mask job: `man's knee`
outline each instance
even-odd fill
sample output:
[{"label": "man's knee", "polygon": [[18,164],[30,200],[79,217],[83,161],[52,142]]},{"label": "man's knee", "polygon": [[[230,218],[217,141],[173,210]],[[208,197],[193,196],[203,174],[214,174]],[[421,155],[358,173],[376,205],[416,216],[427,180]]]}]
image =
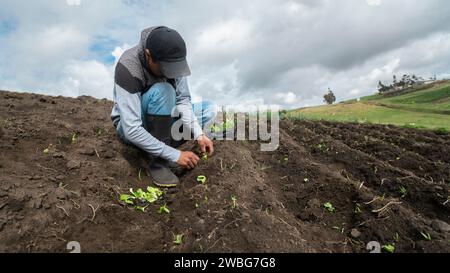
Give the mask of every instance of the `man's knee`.
[{"label": "man's knee", "polygon": [[204,104],[204,110],[203,115],[206,123],[212,122],[217,116],[218,112],[218,106],[215,104],[209,101],[206,101],[202,104]]},{"label": "man's knee", "polygon": [[218,106],[213,103],[209,101],[202,101],[204,102],[194,104],[193,106],[195,114],[197,117],[203,128],[213,122],[217,116],[218,112]]},{"label": "man's knee", "polygon": [[142,96],[142,106],[145,114],[154,115],[171,115],[172,111],[176,104],[176,92],[174,88],[171,84],[167,83],[156,83],[145,93]]}]

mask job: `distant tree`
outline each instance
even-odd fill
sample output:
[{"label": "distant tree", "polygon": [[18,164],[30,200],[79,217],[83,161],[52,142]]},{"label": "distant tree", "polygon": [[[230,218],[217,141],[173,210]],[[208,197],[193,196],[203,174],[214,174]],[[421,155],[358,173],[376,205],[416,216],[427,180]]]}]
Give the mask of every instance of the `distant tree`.
[{"label": "distant tree", "polygon": [[404,85],[404,87],[407,87],[409,85],[410,81],[410,77],[409,75],[405,75],[402,77],[402,81]]},{"label": "distant tree", "polygon": [[336,100],[336,98],[334,94],[330,88],[328,88],[328,93],[324,95],[324,102],[330,105],[334,103]]},{"label": "distant tree", "polygon": [[[379,81],[378,86],[378,91],[381,93],[385,93],[389,92],[393,90],[401,90],[412,86],[413,87],[417,85],[422,83],[424,80],[423,78],[414,74],[405,74],[400,78],[402,79],[398,80],[397,76],[393,74],[393,80],[392,84],[388,85],[384,84],[383,82]],[[432,80],[433,78],[429,79]]]},{"label": "distant tree", "polygon": [[382,83],[380,79],[378,86],[378,89],[379,93],[384,93],[391,90],[392,86],[388,86]]}]

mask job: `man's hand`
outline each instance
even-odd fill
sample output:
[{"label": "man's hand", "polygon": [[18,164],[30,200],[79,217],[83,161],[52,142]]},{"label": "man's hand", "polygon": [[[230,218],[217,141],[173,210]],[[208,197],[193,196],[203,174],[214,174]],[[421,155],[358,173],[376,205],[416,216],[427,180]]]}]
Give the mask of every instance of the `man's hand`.
[{"label": "man's hand", "polygon": [[197,142],[203,154],[208,153],[209,157],[210,156],[213,154],[214,150],[214,146],[212,141],[205,135],[201,135],[197,140]]},{"label": "man's hand", "polygon": [[197,165],[199,160],[200,160],[198,156],[195,153],[191,152],[182,151],[179,159],[177,163],[182,167],[188,169],[194,169]]}]

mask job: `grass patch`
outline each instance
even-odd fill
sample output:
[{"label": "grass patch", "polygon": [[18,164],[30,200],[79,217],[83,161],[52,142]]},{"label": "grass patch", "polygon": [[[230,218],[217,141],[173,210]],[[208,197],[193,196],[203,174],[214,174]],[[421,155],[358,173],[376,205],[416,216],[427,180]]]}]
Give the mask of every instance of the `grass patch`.
[{"label": "grass patch", "polygon": [[447,132],[450,128],[450,115],[413,111],[391,108],[378,105],[368,104],[360,102],[349,104],[340,104],[328,106],[322,106],[291,111],[286,114],[286,118],[297,120],[313,120],[318,121],[323,120],[341,122],[369,123],[378,124],[387,124],[412,128],[438,130],[442,132]]}]

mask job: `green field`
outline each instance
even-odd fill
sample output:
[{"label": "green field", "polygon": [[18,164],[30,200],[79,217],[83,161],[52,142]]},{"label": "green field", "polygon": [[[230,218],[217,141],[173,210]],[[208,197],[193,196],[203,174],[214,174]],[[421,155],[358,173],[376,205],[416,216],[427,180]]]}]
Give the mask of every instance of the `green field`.
[{"label": "green field", "polygon": [[290,111],[286,115],[286,117],[296,119],[319,120],[324,120],[344,122],[351,122],[385,124],[390,124],[394,125],[428,129],[450,131],[450,80],[420,88],[420,90],[410,92],[397,96],[387,97],[380,95],[374,95],[361,98],[360,101],[354,100],[347,101],[337,104],[306,108]]}]

